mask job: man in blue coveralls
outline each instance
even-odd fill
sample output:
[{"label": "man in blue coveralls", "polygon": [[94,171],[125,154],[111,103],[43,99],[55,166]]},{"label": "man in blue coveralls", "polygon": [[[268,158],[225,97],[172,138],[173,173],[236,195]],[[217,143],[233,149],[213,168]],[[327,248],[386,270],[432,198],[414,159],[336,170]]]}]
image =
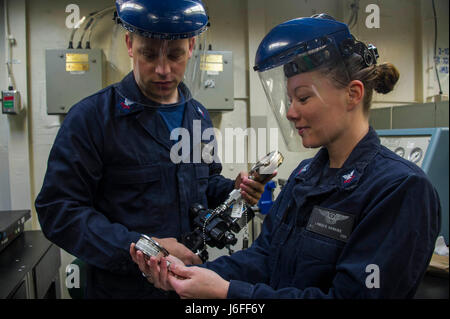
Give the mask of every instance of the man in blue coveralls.
[{"label": "man in blue coveralls", "polygon": [[[179,242],[181,235],[190,231],[189,208],[194,203],[216,208],[234,188],[241,188],[244,199],[251,204],[256,204],[264,189],[264,185],[247,178],[247,173],[240,173],[234,181],[220,175],[223,166],[218,162],[195,161],[195,148],[201,144],[214,142],[214,136],[200,142],[192,138],[194,122],[201,123],[201,133],[212,126],[207,110],[193,97],[198,86],[198,75],[201,37],[208,25],[208,17],[201,0],[116,0],[117,20],[127,30],[126,41],[129,55],[133,61],[133,70],[121,82],[110,86],[84,99],[72,107],[60,128],[49,157],[47,170],[42,189],[37,198],[35,205],[43,232],[54,243],[86,262],[88,268],[86,296],[90,298],[167,298],[174,294],[161,291],[148,283],[130,257],[129,248],[143,233],[150,236],[186,264],[201,264],[200,258]],[[172,129],[184,128],[191,134],[189,158],[174,163]]]}]

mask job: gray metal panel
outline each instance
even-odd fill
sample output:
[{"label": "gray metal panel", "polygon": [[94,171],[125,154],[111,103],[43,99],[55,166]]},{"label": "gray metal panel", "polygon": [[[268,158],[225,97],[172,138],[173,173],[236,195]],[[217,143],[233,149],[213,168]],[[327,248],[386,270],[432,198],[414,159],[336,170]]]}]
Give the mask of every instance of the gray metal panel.
[{"label": "gray metal panel", "polygon": [[[205,106],[210,111],[234,110],[234,89],[232,51],[207,51],[206,55],[215,55],[222,56],[222,63],[215,64],[218,66],[221,64],[222,71],[207,70],[201,84],[203,88],[197,95],[195,98]],[[206,87],[210,82],[213,87]]]},{"label": "gray metal panel", "polygon": [[[46,80],[47,114],[66,114],[72,106],[84,98],[102,89],[103,87],[103,69],[104,57],[101,49],[74,49],[70,50],[60,49],[48,49],[46,52]],[[66,71],[66,53],[79,54],[88,54],[88,70],[84,71]]]},{"label": "gray metal panel", "polygon": [[440,235],[444,236],[447,246],[449,243],[449,165],[449,132],[448,128],[436,128],[425,158],[423,168],[429,177],[433,185],[436,189],[439,195],[441,204],[441,228]]},{"label": "gray metal panel", "polygon": [[441,102],[437,102],[436,105],[436,127],[449,127],[449,101],[445,101]]},{"label": "gray metal panel", "polygon": [[435,103],[428,103],[426,104],[414,104],[410,105],[393,107],[392,114],[392,129],[413,128],[426,128],[435,127]]},{"label": "gray metal panel", "polygon": [[369,122],[372,127],[377,130],[380,129],[390,129],[391,127],[391,107],[387,108],[372,109],[371,111],[370,111]]}]

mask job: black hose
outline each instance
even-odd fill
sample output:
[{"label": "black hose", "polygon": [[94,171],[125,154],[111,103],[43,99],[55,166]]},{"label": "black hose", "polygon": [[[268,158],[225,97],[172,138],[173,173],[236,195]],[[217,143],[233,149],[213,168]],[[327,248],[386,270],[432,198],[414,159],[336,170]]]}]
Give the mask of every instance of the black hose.
[{"label": "black hose", "polygon": [[435,34],[434,45],[434,58],[435,70],[439,87],[439,95],[441,95],[443,94],[440,80],[439,73],[437,67],[436,60],[435,60],[437,56],[437,43],[438,33],[437,18],[435,5],[435,1],[433,0],[432,0],[432,4],[434,17],[434,30]]}]

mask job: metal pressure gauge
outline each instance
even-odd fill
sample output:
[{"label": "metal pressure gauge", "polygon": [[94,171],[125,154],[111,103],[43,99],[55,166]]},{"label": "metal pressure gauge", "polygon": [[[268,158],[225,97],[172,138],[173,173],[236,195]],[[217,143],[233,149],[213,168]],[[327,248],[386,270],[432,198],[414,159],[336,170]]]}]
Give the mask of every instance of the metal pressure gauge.
[{"label": "metal pressure gauge", "polygon": [[165,257],[169,255],[169,252],[157,242],[148,236],[144,235],[141,235],[141,236],[137,243],[136,244],[136,249],[142,251],[142,252],[145,256],[149,258],[153,256],[156,257],[161,256]]}]

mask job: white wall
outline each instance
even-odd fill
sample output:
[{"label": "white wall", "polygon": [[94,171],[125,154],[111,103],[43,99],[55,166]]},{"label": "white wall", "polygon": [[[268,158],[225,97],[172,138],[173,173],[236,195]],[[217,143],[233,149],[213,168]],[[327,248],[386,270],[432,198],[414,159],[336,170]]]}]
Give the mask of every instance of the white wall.
[{"label": "white wall", "polygon": [[[9,159],[8,150],[9,130],[8,117],[4,116],[0,116],[0,210],[11,210],[10,184],[9,173]],[[4,24],[0,23],[0,74],[6,74],[6,66],[4,62],[6,60],[5,53],[5,33]],[[5,88],[7,85],[7,78],[4,76],[0,76],[0,87]],[[4,18],[4,10],[3,5],[0,8],[0,16]]]},{"label": "white wall", "polygon": [[[48,155],[62,119],[58,116],[50,116],[46,114],[45,73],[45,48],[67,48],[70,31],[64,26],[67,15],[64,8],[71,3],[79,4],[82,15],[113,5],[114,0],[80,0],[76,1],[46,0],[39,1],[9,0],[12,32],[17,37],[17,45],[14,49],[14,58],[21,61],[13,66],[18,88],[21,92],[26,110],[20,116],[0,115],[0,209],[13,209],[32,208],[33,214],[32,229],[38,229],[39,225],[34,210],[34,200],[42,185],[47,163]],[[246,128],[255,123],[256,118],[266,118],[267,127],[277,127],[275,119],[268,106],[258,77],[253,70],[254,57],[259,42],[270,29],[282,21],[301,16],[309,16],[315,13],[326,12],[345,22],[349,19],[349,6],[354,0],[205,0],[211,18],[210,41],[214,50],[225,50],[233,52],[235,103],[234,111],[210,114],[215,125],[223,134],[226,127]],[[380,60],[394,63],[400,71],[401,75],[397,88],[392,94],[385,96],[374,94],[374,107],[424,102],[438,92],[433,66],[433,25],[431,0],[360,0],[359,22],[351,31],[359,39],[373,43],[379,48]],[[130,62],[127,56],[120,29],[113,28],[111,20],[104,18],[93,35],[93,47],[103,47],[107,60],[107,84],[120,80],[130,69]],[[302,159],[313,156],[316,151],[288,152],[280,135],[279,147],[286,159],[277,176],[285,179]],[[448,0],[436,0],[439,25],[438,47],[448,48]],[[0,5],[0,88],[6,88],[5,53],[3,5]],[[381,14],[380,29],[368,29],[365,25],[366,16],[365,7],[371,3],[378,4]],[[233,179],[240,170],[248,169],[247,164],[224,164],[223,174]],[[443,74],[441,81],[444,93],[448,94],[448,74]],[[72,257],[64,253],[63,264],[67,264]],[[120,33],[119,41],[113,40],[112,33]]]},{"label": "white wall", "polygon": [[[421,59],[420,53],[416,49],[417,41],[420,41],[420,24],[414,22],[418,8],[419,1],[404,0],[390,1],[377,1],[363,0],[359,2],[361,10],[358,24],[351,31],[356,37],[364,42],[373,43],[379,50],[380,57],[379,62],[391,62],[400,70],[400,78],[395,90],[387,95],[382,95],[375,92],[373,106],[389,106],[394,104],[413,103],[418,101],[415,88],[415,84],[420,78],[422,71],[419,63]],[[363,11],[369,3],[376,3],[380,9],[380,29],[374,28],[370,29],[365,26],[367,13]]]},{"label": "white wall", "polygon": [[[3,193],[0,198],[4,202],[0,203],[0,207],[7,209],[31,209],[31,190],[30,185],[33,178],[30,168],[30,159],[29,128],[31,117],[27,115],[28,111],[27,45],[26,10],[26,4],[25,0],[18,0],[16,1],[8,1],[8,5],[10,33],[17,41],[11,50],[13,64],[12,65],[12,70],[14,74],[13,81],[14,88],[20,92],[21,102],[24,108],[23,112],[19,115],[1,115],[0,126],[1,124],[0,132],[3,136],[0,140],[0,158],[5,161],[0,166],[2,170],[0,174],[4,179],[0,183],[0,190]],[[0,45],[2,61],[6,61],[7,53],[5,34],[4,4],[2,1],[1,6],[1,24],[2,40]],[[0,83],[2,90],[8,88],[6,65],[2,62],[0,72]],[[33,219],[25,224],[26,229],[32,228]],[[8,172],[4,172],[7,168]]]},{"label": "white wall", "polygon": [[[360,14],[358,23],[350,32],[363,41],[372,43],[379,48],[380,62],[391,62],[400,70],[400,78],[394,91],[387,95],[382,95],[375,92],[373,99],[373,108],[415,103],[421,103],[425,102],[438,93],[436,78],[433,66],[434,24],[431,0],[376,0],[359,0]],[[435,0],[439,27],[438,36],[438,47],[448,48],[448,1],[442,0]],[[365,12],[365,8],[370,4],[377,4],[380,9],[380,28],[366,28],[366,17],[370,14]],[[441,81],[444,93],[448,95],[448,72]],[[344,7],[349,8],[353,0],[345,0]],[[346,10],[344,21],[348,21],[350,11]]]},{"label": "white wall", "polygon": [[[422,36],[419,42],[422,53],[422,61],[423,83],[422,82],[423,96],[423,100],[429,100],[439,92],[436,74],[434,68],[434,42],[435,38],[434,23],[434,18],[431,1],[429,0],[420,0],[421,22],[421,28]],[[447,65],[447,73],[439,72],[442,90],[444,94],[449,95],[448,53],[449,45],[449,1],[442,0],[440,1],[435,1],[435,6],[438,23],[437,48],[438,50],[437,54],[439,55],[439,49],[447,49],[447,54],[440,54],[441,62],[438,67]],[[445,56],[447,57],[447,64],[442,63]]]},{"label": "white wall", "polygon": [[[247,128],[248,108],[248,90],[247,86],[248,78],[248,61],[246,53],[247,49],[247,35],[245,31],[247,27],[246,20],[246,6],[245,1],[234,0],[228,1],[207,0],[205,3],[207,7],[210,18],[211,26],[208,32],[208,43],[212,44],[212,49],[219,51],[232,51],[233,55],[233,69],[234,91],[235,102],[233,111],[223,112],[211,112],[210,115],[213,121],[214,126],[220,130],[223,140],[225,140],[225,128],[236,127]],[[234,164],[224,164],[223,175],[229,178],[235,178],[239,172],[247,170],[247,165],[242,163],[236,163]],[[225,145],[222,151],[224,152]]]}]

